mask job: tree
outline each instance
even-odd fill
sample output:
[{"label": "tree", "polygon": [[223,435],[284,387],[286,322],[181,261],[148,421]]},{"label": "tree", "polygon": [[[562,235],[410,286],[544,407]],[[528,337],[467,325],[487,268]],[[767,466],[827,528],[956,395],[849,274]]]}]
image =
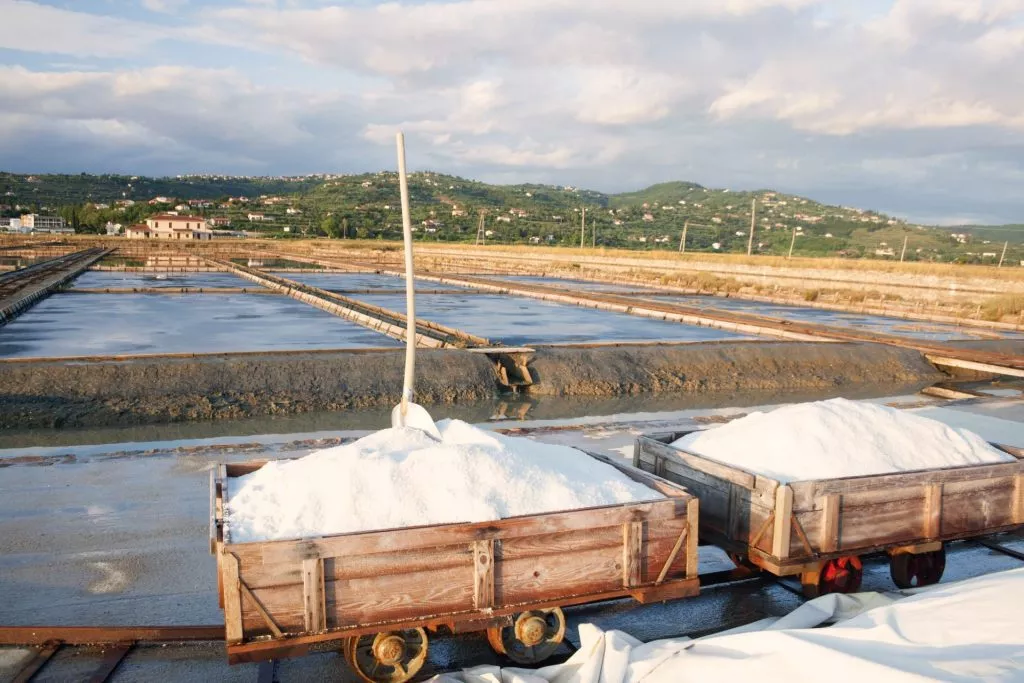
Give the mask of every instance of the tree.
[{"label": "tree", "polygon": [[329,238],[336,238],[340,236],[341,232],[340,224],[338,218],[333,215],[329,215],[321,221],[320,228]]}]

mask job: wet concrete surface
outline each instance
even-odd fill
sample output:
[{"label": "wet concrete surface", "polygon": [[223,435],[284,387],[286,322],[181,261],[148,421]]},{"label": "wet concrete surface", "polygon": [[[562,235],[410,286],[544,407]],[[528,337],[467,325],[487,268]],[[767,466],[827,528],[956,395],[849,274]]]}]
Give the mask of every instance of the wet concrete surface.
[{"label": "wet concrete surface", "polygon": [[[278,273],[283,277],[304,284],[332,291],[337,290],[383,289],[405,289],[405,279],[397,276],[373,273]],[[432,281],[424,280],[416,280],[416,286],[417,290],[441,289],[470,289],[466,286],[447,282],[442,285]]]},{"label": "wet concrete surface", "polygon": [[76,278],[69,286],[73,288],[180,288],[184,287],[197,288],[212,288],[221,287],[263,289],[258,285],[228,272],[176,272],[159,273],[104,271],[86,271]]},{"label": "wet concrete surface", "polygon": [[[504,275],[490,276],[484,275],[484,277],[509,281],[558,287],[580,290],[587,292],[603,292],[607,293],[632,292],[649,288],[634,284],[618,284],[575,279],[540,276],[518,275]],[[652,295],[657,294],[658,289],[650,288]]]},{"label": "wet concrete surface", "polygon": [[[195,448],[167,442],[162,453],[115,454],[130,444],[67,451],[80,457],[74,463],[45,466],[11,466],[0,472],[0,625],[128,625],[215,624],[222,620],[216,597],[215,563],[208,550],[208,470],[218,462],[298,456],[330,442],[304,440],[295,434],[291,440],[253,438],[249,443]],[[628,601],[614,601],[568,609],[567,641],[578,645],[578,625],[584,623],[623,630],[643,640],[713,632],[792,611],[803,599],[766,576],[741,582],[705,588],[700,596],[672,603],[638,606]],[[112,681],[227,681],[256,679],[257,665],[228,666],[221,643],[143,645],[131,651]],[[598,417],[588,426],[533,434],[539,440],[578,445],[622,458],[635,433],[671,425],[699,424],[694,414],[637,416],[612,428]],[[499,661],[480,634],[433,638],[425,673]],[[944,582],[1020,567],[1020,561],[969,541],[950,545]],[[275,679],[281,681],[355,680],[335,651],[278,662]],[[81,679],[102,656],[97,648],[72,648],[61,652],[36,680],[57,681]],[[868,558],[862,590],[894,590],[885,558]],[[0,648],[0,680],[9,680],[26,653],[16,648]],[[701,547],[702,572],[726,568],[720,550]],[[1024,550],[1024,539],[1004,536],[999,542],[1018,551]],[[735,415],[737,410],[708,411],[708,415]],[[338,434],[332,438],[351,438],[354,434]],[[970,403],[960,407],[970,413]]]},{"label": "wet concrete surface", "polygon": [[[511,345],[602,342],[739,340],[747,337],[720,330],[633,316],[625,314],[554,303],[512,296],[490,295],[425,295],[416,297],[416,316]],[[405,298],[400,295],[356,295],[358,300],[401,312],[405,312]]]},{"label": "wet concrete surface", "polygon": [[191,294],[176,295],[156,294],[83,295],[63,293],[50,296],[10,323],[0,328],[0,357],[60,357],[64,356],[285,350],[290,349],[362,348],[399,346],[390,338],[285,296],[236,294],[213,295]]},{"label": "wet concrete surface", "polygon": [[894,317],[829,310],[793,305],[767,303],[723,297],[701,296],[654,296],[653,300],[701,308],[712,308],[787,319],[793,321],[845,327],[919,339],[939,341],[1002,338],[1024,339],[1024,334],[990,330],[980,330],[966,326],[910,320]]}]

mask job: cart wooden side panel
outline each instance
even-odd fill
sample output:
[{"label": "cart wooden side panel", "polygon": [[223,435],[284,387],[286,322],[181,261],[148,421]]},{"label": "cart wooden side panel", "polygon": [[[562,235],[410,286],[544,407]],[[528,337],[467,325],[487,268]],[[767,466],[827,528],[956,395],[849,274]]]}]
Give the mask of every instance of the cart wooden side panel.
[{"label": "cart wooden side panel", "polygon": [[[290,643],[327,640],[400,627],[445,625],[455,630],[469,630],[501,623],[504,616],[535,607],[575,604],[601,599],[631,596],[642,601],[683,597],[697,593],[697,499],[675,484],[626,467],[619,470],[668,496],[655,501],[551,513],[482,523],[437,525],[293,540],[233,544],[225,530],[223,514],[230,478],[256,469],[229,465],[215,482],[212,536],[225,596],[223,602],[230,657],[261,638]],[[281,655],[268,649],[267,657]]]},{"label": "cart wooden side panel", "polygon": [[861,554],[887,548],[919,545],[1005,531],[1024,525],[1024,453],[1015,447],[997,446],[1017,458],[1015,462],[816,481],[799,481],[785,485],[668,445],[686,433],[680,432],[638,438],[634,454],[634,466],[683,485],[701,500],[700,533],[704,538],[731,551],[748,556],[764,568],[781,575],[796,574],[826,558]]}]

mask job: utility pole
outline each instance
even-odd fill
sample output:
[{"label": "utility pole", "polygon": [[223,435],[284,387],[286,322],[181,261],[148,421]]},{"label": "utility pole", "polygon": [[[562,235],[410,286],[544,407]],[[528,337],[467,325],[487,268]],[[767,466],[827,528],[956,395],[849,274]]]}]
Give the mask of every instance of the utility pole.
[{"label": "utility pole", "polygon": [[997,267],[1001,267],[1003,263],[1007,249],[1008,245],[1008,241],[1004,242],[1004,247],[998,264]]},{"label": "utility pole", "polygon": [[752,213],[750,231],[747,254],[749,257],[752,253],[752,250],[754,235],[756,219],[756,196],[752,201]]},{"label": "utility pole", "polygon": [[794,225],[792,232],[791,242],[787,259],[791,259],[795,243],[795,240],[797,233],[796,227]]},{"label": "utility pole", "polygon": [[476,245],[485,245],[485,215],[486,211],[483,209],[479,209],[479,217],[478,230],[476,240]]},{"label": "utility pole", "polygon": [[586,215],[586,211],[585,206],[582,207],[581,230],[581,236],[580,249],[584,248],[585,244],[585,235]]},{"label": "utility pole", "polygon": [[908,236],[905,236],[903,246],[901,251],[900,262],[904,262],[905,253],[907,248]]},{"label": "utility pole", "polygon": [[685,253],[686,241],[687,232],[688,228],[688,220],[684,221],[684,225],[680,241],[679,252],[681,253]]},{"label": "utility pole", "polygon": [[596,237],[597,221],[592,221],[592,248],[596,248]]}]

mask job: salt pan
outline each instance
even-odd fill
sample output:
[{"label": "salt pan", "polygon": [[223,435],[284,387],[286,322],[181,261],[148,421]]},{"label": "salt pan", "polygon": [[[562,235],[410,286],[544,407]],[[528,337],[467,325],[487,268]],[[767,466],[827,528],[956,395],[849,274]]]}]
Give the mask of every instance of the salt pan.
[{"label": "salt pan", "polygon": [[442,438],[439,442],[417,428],[386,429],[346,445],[319,451],[297,460],[271,462],[251,474],[229,481],[227,516],[228,539],[232,542],[285,539],[434,524],[490,521],[515,516],[659,499],[664,496],[576,449],[490,433],[457,420],[438,422]]},{"label": "salt pan", "polygon": [[965,429],[949,427],[935,420],[886,407],[838,398],[826,401],[791,405],[768,412],[756,412],[720,427],[689,434],[673,444],[690,452],[783,482],[824,479],[1014,461],[1014,457],[993,447],[978,435]]}]

